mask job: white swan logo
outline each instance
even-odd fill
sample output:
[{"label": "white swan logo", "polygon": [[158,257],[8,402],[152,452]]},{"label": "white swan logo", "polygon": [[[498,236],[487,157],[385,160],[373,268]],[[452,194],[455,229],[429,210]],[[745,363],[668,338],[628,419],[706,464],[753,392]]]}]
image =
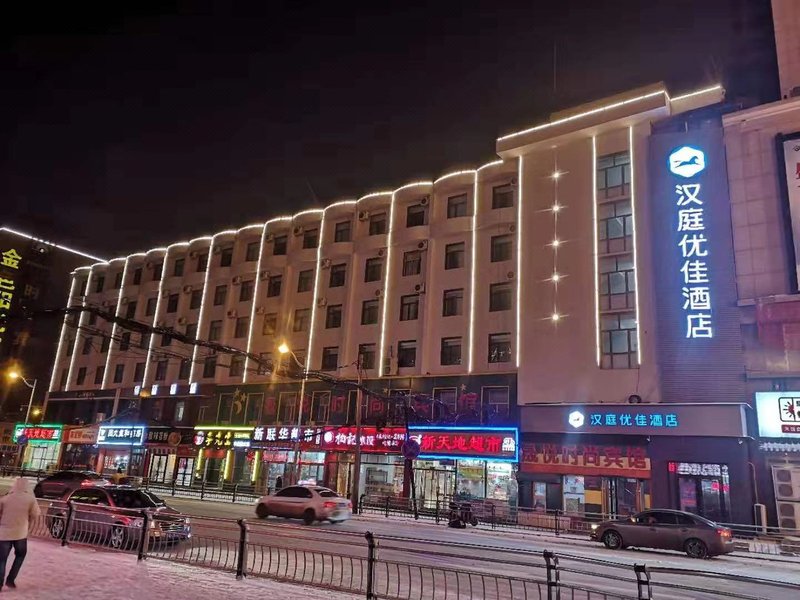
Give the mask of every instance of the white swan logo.
[{"label": "white swan logo", "polygon": [[687,178],[692,177],[705,169],[705,155],[701,150],[688,146],[683,146],[670,154],[669,159],[669,167],[671,172],[682,177]]}]

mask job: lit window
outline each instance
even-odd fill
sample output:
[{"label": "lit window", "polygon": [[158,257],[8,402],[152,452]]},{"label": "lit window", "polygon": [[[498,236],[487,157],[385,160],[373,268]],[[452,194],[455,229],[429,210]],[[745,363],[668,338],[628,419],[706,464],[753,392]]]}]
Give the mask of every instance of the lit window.
[{"label": "lit window", "polygon": [[489,335],[489,346],[488,363],[502,363],[511,361],[511,334],[506,332],[507,333],[497,333]]}]

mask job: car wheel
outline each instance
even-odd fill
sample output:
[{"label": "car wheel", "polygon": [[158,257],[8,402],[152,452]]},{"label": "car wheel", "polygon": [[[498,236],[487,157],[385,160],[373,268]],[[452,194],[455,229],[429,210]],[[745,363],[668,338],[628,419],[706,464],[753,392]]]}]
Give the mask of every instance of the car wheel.
[{"label": "car wheel", "polygon": [[692,558],[703,559],[708,557],[708,550],[707,546],[703,541],[696,538],[691,538],[685,542],[684,549],[687,555]]},{"label": "car wheel", "polygon": [[63,535],[64,531],[65,523],[63,514],[58,516],[53,517],[49,527],[52,537],[57,539],[61,539]]},{"label": "car wheel", "polygon": [[623,541],[621,535],[617,531],[613,530],[609,530],[603,534],[602,539],[603,544],[609,549],[616,550],[623,548]]},{"label": "car wheel", "polygon": [[126,542],[126,533],[125,528],[119,525],[113,526],[109,535],[109,543],[112,548],[117,550],[124,549]]},{"label": "car wheel", "polygon": [[259,503],[256,508],[256,513],[257,517],[263,519],[269,517],[269,511],[266,505],[262,503]]},{"label": "car wheel", "polygon": [[315,520],[315,514],[313,510],[309,508],[305,510],[303,514],[303,518],[304,524],[308,525],[312,525]]}]

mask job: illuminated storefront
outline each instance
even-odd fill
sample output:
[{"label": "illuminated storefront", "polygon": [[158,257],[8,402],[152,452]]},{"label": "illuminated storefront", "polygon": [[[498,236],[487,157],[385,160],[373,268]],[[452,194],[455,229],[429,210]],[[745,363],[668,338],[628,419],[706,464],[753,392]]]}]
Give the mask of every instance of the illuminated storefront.
[{"label": "illuminated storefront", "polygon": [[102,425],[98,428],[97,445],[100,450],[98,458],[98,472],[108,475],[112,475],[120,470],[127,475],[138,476],[143,476],[144,452],[143,445],[147,429],[145,425],[135,424]]},{"label": "illuminated storefront", "polygon": [[24,439],[25,443],[22,451],[21,468],[29,470],[37,470],[48,471],[56,468],[61,448],[62,436],[62,424],[51,424],[33,425],[20,423],[15,425],[13,437],[13,443],[18,444]]},{"label": "illuminated storefront", "polygon": [[193,445],[194,430],[190,428],[156,426],[147,428],[144,444],[146,452],[144,473],[151,482],[170,483],[174,480],[178,486],[187,486],[191,484],[197,452]]},{"label": "illuminated storefront", "polygon": [[60,469],[86,469],[94,471],[98,469],[98,458],[100,450],[97,444],[100,425],[89,425],[91,426],[64,427],[63,437],[64,449],[61,456]]},{"label": "illuminated storefront", "polygon": [[256,476],[255,467],[255,453],[251,451],[255,427],[239,426],[198,426],[194,428],[192,444],[197,450],[197,456],[194,466],[194,479],[200,481],[204,481],[210,485],[221,485],[226,482],[250,484]]}]

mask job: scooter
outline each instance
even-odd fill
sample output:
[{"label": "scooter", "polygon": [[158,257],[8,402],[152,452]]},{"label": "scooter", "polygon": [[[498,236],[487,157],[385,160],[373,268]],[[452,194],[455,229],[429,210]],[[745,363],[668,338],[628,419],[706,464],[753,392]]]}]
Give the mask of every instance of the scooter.
[{"label": "scooter", "polygon": [[449,502],[448,527],[464,529],[468,523],[474,527],[477,526],[479,522],[477,517],[472,512],[471,504],[467,502],[461,503]]}]

